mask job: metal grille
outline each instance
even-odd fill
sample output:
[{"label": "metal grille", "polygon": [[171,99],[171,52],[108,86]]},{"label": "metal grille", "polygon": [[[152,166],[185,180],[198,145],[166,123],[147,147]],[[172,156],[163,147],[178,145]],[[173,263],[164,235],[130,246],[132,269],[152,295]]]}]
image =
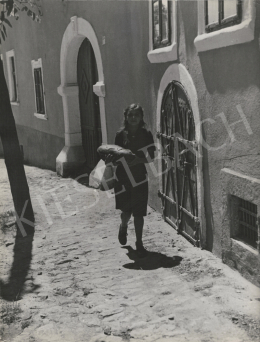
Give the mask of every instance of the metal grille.
[{"label": "metal grille", "polygon": [[163,95],[161,111],[161,126],[157,136],[160,140],[162,148],[162,187],[157,194],[162,200],[164,219],[180,233],[197,246],[200,246],[200,223],[198,215],[197,184],[197,161],[198,145],[195,139],[195,125],[192,111],[188,97],[182,85],[178,82],[172,81],[167,87]]},{"label": "metal grille", "polygon": [[238,209],[239,217],[239,232],[238,237],[242,239],[245,242],[251,245],[252,247],[257,248],[258,233],[257,218],[257,205],[256,205],[251,202],[239,198],[239,205]]},{"label": "metal grille", "polygon": [[35,88],[37,113],[44,114],[45,114],[44,97],[43,85],[42,74],[42,69],[40,68],[35,68],[34,71],[34,76]]}]

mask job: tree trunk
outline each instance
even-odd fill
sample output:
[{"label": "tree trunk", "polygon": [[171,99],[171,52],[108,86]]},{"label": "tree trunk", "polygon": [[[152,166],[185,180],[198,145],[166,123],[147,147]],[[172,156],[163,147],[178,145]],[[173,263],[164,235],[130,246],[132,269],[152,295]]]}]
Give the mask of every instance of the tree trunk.
[{"label": "tree trunk", "polygon": [[7,169],[14,206],[16,214],[17,234],[23,236],[34,233],[34,224],[35,220],[28,186],[23,163],[23,159],[19,144],[18,136],[10,102],[9,95],[3,68],[3,64],[1,61],[0,66],[0,135],[2,142],[6,167]]}]

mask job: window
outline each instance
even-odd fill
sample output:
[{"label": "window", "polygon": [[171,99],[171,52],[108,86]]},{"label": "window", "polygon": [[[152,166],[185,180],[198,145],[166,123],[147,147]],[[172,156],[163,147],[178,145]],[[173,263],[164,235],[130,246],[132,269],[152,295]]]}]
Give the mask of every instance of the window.
[{"label": "window", "polygon": [[166,0],[160,0],[162,1],[157,0],[153,1],[153,8],[152,6],[153,14],[153,45],[154,49],[165,46],[170,45],[170,36],[171,32],[170,25],[171,27],[170,5],[171,5],[170,1]]},{"label": "window", "polygon": [[177,60],[177,47],[176,12],[176,0],[150,0],[149,3],[149,47],[150,49],[147,55],[150,62],[153,63],[158,63],[172,61]]},{"label": "window", "polygon": [[198,35],[195,39],[194,43],[198,52],[249,42],[254,40],[255,17],[256,13],[254,0],[206,0],[204,1],[198,1]]},{"label": "window", "polygon": [[43,60],[39,59],[36,61],[32,61],[32,69],[34,82],[35,98],[36,112],[34,115],[39,118],[46,119],[47,119],[46,113],[45,98],[43,80],[42,61]]},{"label": "window", "polygon": [[237,214],[235,228],[233,232],[233,238],[240,240],[254,248],[257,248],[258,237],[257,214],[257,206],[253,203],[238,197],[232,196],[233,202],[237,208]]},{"label": "window", "polygon": [[205,0],[205,26],[206,32],[210,32],[218,30],[227,27],[241,23],[242,15],[242,0]]},{"label": "window", "polygon": [[11,104],[17,104],[18,102],[18,90],[17,81],[16,66],[15,59],[14,50],[13,50],[6,52],[7,61],[8,79],[9,89],[9,93]]},{"label": "window", "polygon": [[36,103],[37,113],[44,114],[45,114],[44,99],[43,89],[42,78],[42,72],[41,68],[35,68],[34,71],[35,92],[36,99]]}]

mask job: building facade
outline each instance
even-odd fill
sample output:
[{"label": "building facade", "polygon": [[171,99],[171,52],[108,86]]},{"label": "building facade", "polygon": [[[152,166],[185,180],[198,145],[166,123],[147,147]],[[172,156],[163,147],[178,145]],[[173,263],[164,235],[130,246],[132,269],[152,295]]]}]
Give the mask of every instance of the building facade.
[{"label": "building facade", "polygon": [[26,163],[55,170],[64,177],[85,163],[90,170],[97,162],[96,148],[103,143],[113,143],[115,134],[123,122],[123,111],[130,103],[139,102],[144,109],[146,123],[154,135],[157,148],[156,160],[148,166],[150,182],[150,206],[163,213],[164,219],[194,244],[211,251],[256,284],[260,284],[259,270],[260,152],[260,121],[259,117],[260,99],[260,77],[259,20],[260,6],[256,0],[202,1],[84,1],[66,0],[62,1],[42,0],[43,17],[40,24],[32,22],[24,15],[17,21],[12,21],[13,28],[8,30],[8,39],[3,43],[1,51],[14,115]]}]

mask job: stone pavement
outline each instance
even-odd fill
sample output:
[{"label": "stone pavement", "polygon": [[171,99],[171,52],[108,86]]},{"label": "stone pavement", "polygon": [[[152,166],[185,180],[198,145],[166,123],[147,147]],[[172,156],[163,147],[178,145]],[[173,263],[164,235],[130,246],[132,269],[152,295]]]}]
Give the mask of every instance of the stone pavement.
[{"label": "stone pavement", "polygon": [[[114,209],[114,194],[97,191],[73,180],[60,178],[54,172],[26,166],[26,171],[36,218],[36,231],[34,237],[16,239],[12,224],[13,217],[8,218],[0,240],[1,252],[0,271],[2,287],[2,298],[0,303],[3,308],[15,300],[21,311],[12,324],[7,325],[3,309],[1,328],[2,341],[25,342],[50,342],[55,341],[72,342],[115,342],[130,341],[134,342],[149,341],[166,342],[199,341],[240,342],[259,341],[260,331],[260,290],[225,265],[211,253],[194,247],[162,220],[161,215],[150,208],[148,215],[145,219],[144,236],[144,244],[149,251],[148,256],[142,259],[136,255],[133,222],[129,224],[128,244],[124,247],[120,246],[117,240],[120,212]],[[0,159],[0,208],[2,213],[13,207],[4,162]]]}]

